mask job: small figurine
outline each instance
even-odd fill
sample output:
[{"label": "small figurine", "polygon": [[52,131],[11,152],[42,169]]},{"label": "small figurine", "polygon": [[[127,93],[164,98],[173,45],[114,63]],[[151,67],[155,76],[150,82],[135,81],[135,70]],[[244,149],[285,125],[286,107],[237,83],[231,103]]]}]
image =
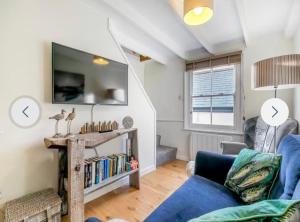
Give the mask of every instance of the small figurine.
[{"label": "small figurine", "polygon": [[110,120],[107,124],[106,129],[106,131],[111,131],[112,129],[112,125]]},{"label": "small figurine", "polygon": [[113,121],[112,126],[112,130],[117,130],[119,125],[116,121]]},{"label": "small figurine", "polygon": [[133,170],[137,169],[139,164],[137,160],[136,161],[132,155],[130,163],[131,170]]},{"label": "small figurine", "polygon": [[106,131],[106,122],[104,121],[101,125],[101,132],[102,132]]},{"label": "small figurine", "polygon": [[71,130],[71,124],[72,122],[75,118],[76,117],[75,108],[73,108],[71,113],[69,113],[69,114],[65,120],[67,121],[67,135],[65,136],[69,136],[72,135]]},{"label": "small figurine", "polygon": [[62,109],[60,114],[55,115],[51,117],[49,117],[49,119],[53,119],[56,120],[55,129],[55,135],[52,137],[55,138],[63,137],[61,133],[58,132],[58,124],[60,120],[64,119],[64,116],[66,112],[64,109]]}]

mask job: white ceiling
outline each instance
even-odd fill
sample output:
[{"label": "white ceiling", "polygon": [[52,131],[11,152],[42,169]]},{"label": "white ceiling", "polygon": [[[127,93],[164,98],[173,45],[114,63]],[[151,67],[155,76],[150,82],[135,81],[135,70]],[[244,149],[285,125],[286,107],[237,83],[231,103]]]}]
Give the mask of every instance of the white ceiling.
[{"label": "white ceiling", "polygon": [[[287,38],[292,38],[300,24],[300,0],[214,0],[214,16],[209,22],[203,25],[191,27],[184,24],[182,20],[183,0],[104,0],[104,2],[116,11],[125,21],[138,29],[154,41],[162,48],[156,47],[155,50],[164,51],[175,55],[187,60],[197,59],[208,55],[208,52],[212,54],[219,54],[243,49],[250,43],[261,36],[274,33],[282,33]],[[149,40],[146,44],[150,44]]]}]

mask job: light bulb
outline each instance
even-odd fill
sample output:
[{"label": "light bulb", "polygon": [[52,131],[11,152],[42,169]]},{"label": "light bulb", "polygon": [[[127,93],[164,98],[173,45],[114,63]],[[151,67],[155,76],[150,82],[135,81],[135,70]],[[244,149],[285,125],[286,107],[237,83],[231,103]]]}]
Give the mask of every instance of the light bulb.
[{"label": "light bulb", "polygon": [[200,15],[203,11],[203,8],[202,7],[198,7],[193,10],[196,15]]}]

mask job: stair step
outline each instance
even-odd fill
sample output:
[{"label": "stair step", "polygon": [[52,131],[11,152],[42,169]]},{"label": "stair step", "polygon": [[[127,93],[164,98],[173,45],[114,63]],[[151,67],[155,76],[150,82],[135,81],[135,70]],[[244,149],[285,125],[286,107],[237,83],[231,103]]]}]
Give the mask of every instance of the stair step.
[{"label": "stair step", "polygon": [[177,148],[173,147],[166,146],[160,145],[158,147],[157,145],[156,161],[156,165],[159,166],[172,161],[177,159],[176,158]]}]

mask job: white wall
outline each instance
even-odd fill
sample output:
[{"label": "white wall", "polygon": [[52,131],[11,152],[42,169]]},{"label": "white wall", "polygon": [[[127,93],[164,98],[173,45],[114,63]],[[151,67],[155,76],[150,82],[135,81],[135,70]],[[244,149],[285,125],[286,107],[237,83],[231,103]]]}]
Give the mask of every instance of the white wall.
[{"label": "white wall", "polygon": [[[70,112],[72,105],[51,105],[51,41],[56,42],[92,53],[98,54],[108,58],[122,62],[125,61],[107,29],[107,18],[115,16],[111,10],[105,6],[99,7],[91,7],[82,1],[76,0],[32,0],[28,1],[8,0],[2,0],[0,7],[0,25],[1,29],[0,40],[0,131],[4,131],[0,136],[0,191],[2,195],[0,205],[6,201],[44,188],[57,186],[57,177],[58,165],[57,151],[46,149],[43,143],[43,137],[54,135],[54,122],[49,120],[48,117],[59,112],[63,108]],[[155,162],[155,111],[147,100],[136,76],[130,70],[129,75],[129,106],[121,107],[95,106],[95,120],[109,120],[114,119],[120,122],[125,115],[131,115],[135,121],[135,125],[139,130],[140,162],[142,170],[153,169]],[[14,99],[23,95],[28,95],[34,97],[40,102],[42,109],[41,121],[31,129],[22,129],[15,126],[9,119],[9,106]],[[76,106],[77,116],[73,124],[73,131],[77,131],[82,124],[90,120],[90,106]],[[66,125],[63,121],[59,129],[65,133]]]},{"label": "white wall", "polygon": [[144,85],[144,74],[145,66],[145,62],[140,62],[140,60],[138,56],[133,55],[129,53],[126,53],[127,59],[128,57],[129,62],[134,68],[135,72],[139,78],[142,84]]},{"label": "white wall", "polygon": [[183,120],[183,84],[184,76],[185,64],[184,60],[174,57],[174,59],[165,65],[152,61],[145,65],[145,88],[155,107],[157,112],[157,120]]},{"label": "white wall", "polygon": [[[300,88],[296,88],[294,91],[294,115],[295,119],[297,119],[300,123]],[[297,32],[294,38],[294,45],[295,53],[300,53],[300,27],[299,27]]]},{"label": "white wall", "polygon": [[154,61],[148,62],[145,66],[145,88],[157,111],[157,134],[162,135],[161,143],[165,145],[173,146],[178,148],[177,158],[182,159],[188,159],[188,151],[187,147],[189,139],[189,132],[183,130],[183,97],[184,87],[183,83],[184,79],[185,61],[177,57],[165,65],[163,65]]},{"label": "white wall", "polygon": [[[162,144],[178,147],[178,159],[187,159],[189,156],[189,139],[190,131],[183,130],[183,80],[185,67],[184,66],[184,62],[179,59],[175,59],[175,60],[165,65],[162,65],[154,62],[146,65],[145,72],[145,87],[157,111],[157,134],[162,135]],[[293,50],[293,41],[286,39],[285,40],[281,34],[274,34],[267,36],[263,36],[253,41],[243,52],[243,61],[242,68],[244,77],[245,101],[245,117],[248,118],[259,115],[260,108],[264,101],[273,97],[274,93],[271,91],[253,91],[251,88],[251,65],[257,61],[266,58],[291,53]],[[293,116],[293,90],[280,90],[277,95],[285,101],[286,101],[291,111],[290,116]],[[239,136],[233,136],[234,140],[239,142],[243,138]],[[299,119],[300,117],[300,107],[299,109]]]}]

